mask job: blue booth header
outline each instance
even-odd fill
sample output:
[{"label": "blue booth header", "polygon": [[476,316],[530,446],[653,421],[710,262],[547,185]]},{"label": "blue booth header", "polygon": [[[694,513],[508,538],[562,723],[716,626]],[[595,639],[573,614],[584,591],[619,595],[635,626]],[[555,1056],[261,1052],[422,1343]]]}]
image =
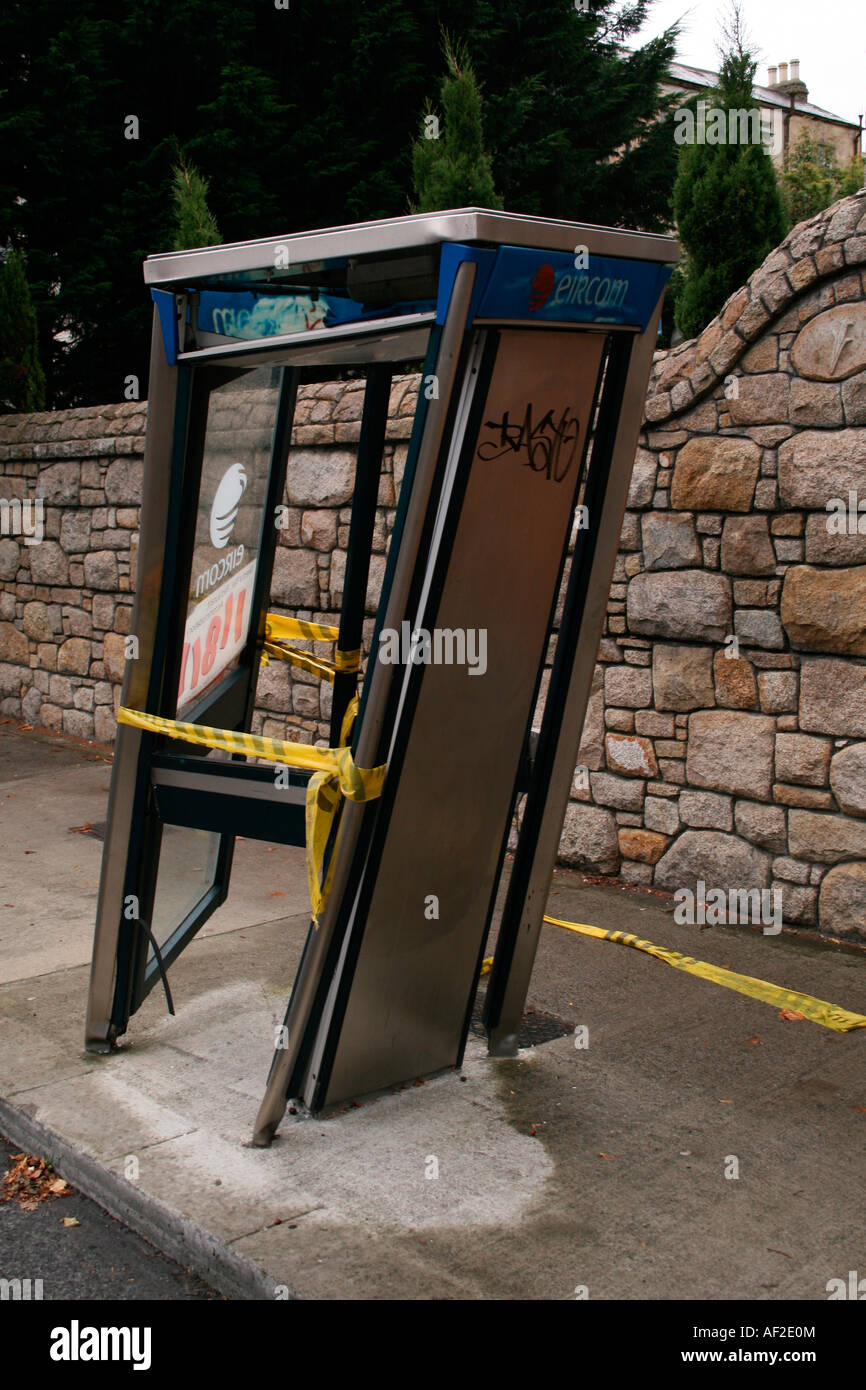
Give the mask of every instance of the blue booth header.
[{"label": "blue booth header", "polygon": [[443,322],[458,264],[467,259],[478,264],[470,317],[569,323],[606,323],[646,329],[671,270],[669,266],[629,259],[505,246],[495,252],[450,243],[443,247],[436,321]]}]

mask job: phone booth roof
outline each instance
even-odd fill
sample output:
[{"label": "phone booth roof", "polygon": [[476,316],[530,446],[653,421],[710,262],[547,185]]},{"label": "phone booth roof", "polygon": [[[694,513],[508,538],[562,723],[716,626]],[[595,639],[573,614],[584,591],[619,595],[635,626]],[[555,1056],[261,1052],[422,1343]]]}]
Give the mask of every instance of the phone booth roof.
[{"label": "phone booth roof", "polygon": [[477,267],[470,317],[566,325],[592,322],[643,331],[679,251],[669,236],[471,208],[383,220],[152,256],[144,262],[144,276],[161,316],[169,361],[202,362],[224,359],[226,349],[237,348],[236,366],[269,349],[273,357],[288,350],[297,364],[350,361],[391,355],[397,334],[406,357],[423,353],[432,323],[443,325],[458,265],[471,259]]},{"label": "phone booth roof", "polygon": [[200,280],[233,285],[266,283],[276,289],[286,277],[314,276],[327,265],[345,258],[398,258],[414,251],[433,253],[444,243],[456,242],[480,246],[515,246],[567,252],[582,244],[593,254],[667,262],[678,260],[677,241],[664,235],[477,208],[429,212],[202,248],[150,255],[144,263],[144,283],[155,288],[182,289]]}]

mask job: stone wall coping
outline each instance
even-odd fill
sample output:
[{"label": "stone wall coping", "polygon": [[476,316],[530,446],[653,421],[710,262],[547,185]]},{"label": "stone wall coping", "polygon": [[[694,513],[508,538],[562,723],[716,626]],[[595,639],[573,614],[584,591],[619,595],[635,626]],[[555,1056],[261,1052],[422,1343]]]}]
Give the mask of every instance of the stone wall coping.
[{"label": "stone wall coping", "polygon": [[745,286],[736,290],[699,336],[655,353],[647,393],[645,424],[657,426],[684,413],[716,387],[733,368],[750,345],[804,293],[843,270],[866,265],[866,187],[795,226],[750,277]]},{"label": "stone wall coping", "polygon": [[[54,411],[0,415],[0,462],[16,459],[83,458],[115,452],[130,453],[129,440],[136,440],[135,452],[142,450],[147,416],[147,402],[143,400],[75,407]],[[343,381],[304,384],[300,387],[294,432],[298,446],[340,442],[342,426],[358,424],[361,420],[363,403],[363,380],[350,379]],[[388,438],[393,441],[405,437],[405,425],[399,423],[413,417],[419,381],[419,374],[401,374],[393,378],[389,414]],[[310,421],[310,408],[315,401],[330,402],[329,419],[320,423]],[[111,421],[115,429],[107,430],[101,422]],[[305,438],[304,431],[318,436]],[[329,438],[324,438],[324,431],[332,431]]]}]

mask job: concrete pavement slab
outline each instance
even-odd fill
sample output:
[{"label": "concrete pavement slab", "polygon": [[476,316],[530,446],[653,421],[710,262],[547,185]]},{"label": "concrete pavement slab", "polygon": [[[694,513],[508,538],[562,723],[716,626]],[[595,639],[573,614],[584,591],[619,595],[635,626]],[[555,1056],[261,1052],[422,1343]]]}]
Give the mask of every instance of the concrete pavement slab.
[{"label": "concrete pavement slab", "polygon": [[[0,724],[0,805],[4,847],[0,862],[0,982],[38,975],[89,962],[92,948],[111,768],[110,751],[34,730],[22,738],[11,721]],[[210,917],[199,934],[204,937],[309,910],[302,848],[270,845],[237,837],[230,899]]]}]

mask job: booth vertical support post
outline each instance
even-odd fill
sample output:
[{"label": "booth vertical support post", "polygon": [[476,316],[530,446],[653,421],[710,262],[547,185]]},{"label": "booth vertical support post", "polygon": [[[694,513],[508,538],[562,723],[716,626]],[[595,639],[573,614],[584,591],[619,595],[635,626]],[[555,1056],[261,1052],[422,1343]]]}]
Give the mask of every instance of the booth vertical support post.
[{"label": "booth vertical support post", "polygon": [[[339,629],[338,648],[343,651],[356,651],[362,647],[364,618],[383,453],[387,428],[392,372],[390,364],[373,364],[368,368],[359,443]],[[339,672],[334,679],[329,743],[334,747],[338,743],[344,715],[357,687],[358,672]]]},{"label": "booth vertical support post", "polygon": [[[171,492],[170,484],[179,425],[185,423],[187,401],[186,376],[167,361],[161,318],[157,308],[153,311],[148,409],[138,573],[131,631],[138,639],[138,658],[126,663],[121,702],[145,709],[160,664],[157,650],[159,597],[163,587]],[[126,885],[124,880],[130,843],[141,816],[141,800],[147,789],[146,774],[142,780],[141,748],[151,736],[129,727],[119,727],[115,745],[89,989],[85,1041],[86,1050],[106,1052],[114,1038],[115,956],[120,972],[125,965],[118,952]]]},{"label": "booth vertical support post", "polygon": [[[267,614],[277,545],[276,532],[276,515],[284,499],[291,437],[293,430],[300,376],[296,368],[284,367],[282,373],[272,449],[267,500],[265,506],[266,517],[271,517],[272,531],[265,546],[266,558],[259,566],[251,608],[258,614],[257,624],[251,624],[245,657],[257,676],[258,653],[262,651],[266,633]],[[245,707],[240,720],[241,727],[250,728],[255,705],[257,678],[249,680]]]}]

